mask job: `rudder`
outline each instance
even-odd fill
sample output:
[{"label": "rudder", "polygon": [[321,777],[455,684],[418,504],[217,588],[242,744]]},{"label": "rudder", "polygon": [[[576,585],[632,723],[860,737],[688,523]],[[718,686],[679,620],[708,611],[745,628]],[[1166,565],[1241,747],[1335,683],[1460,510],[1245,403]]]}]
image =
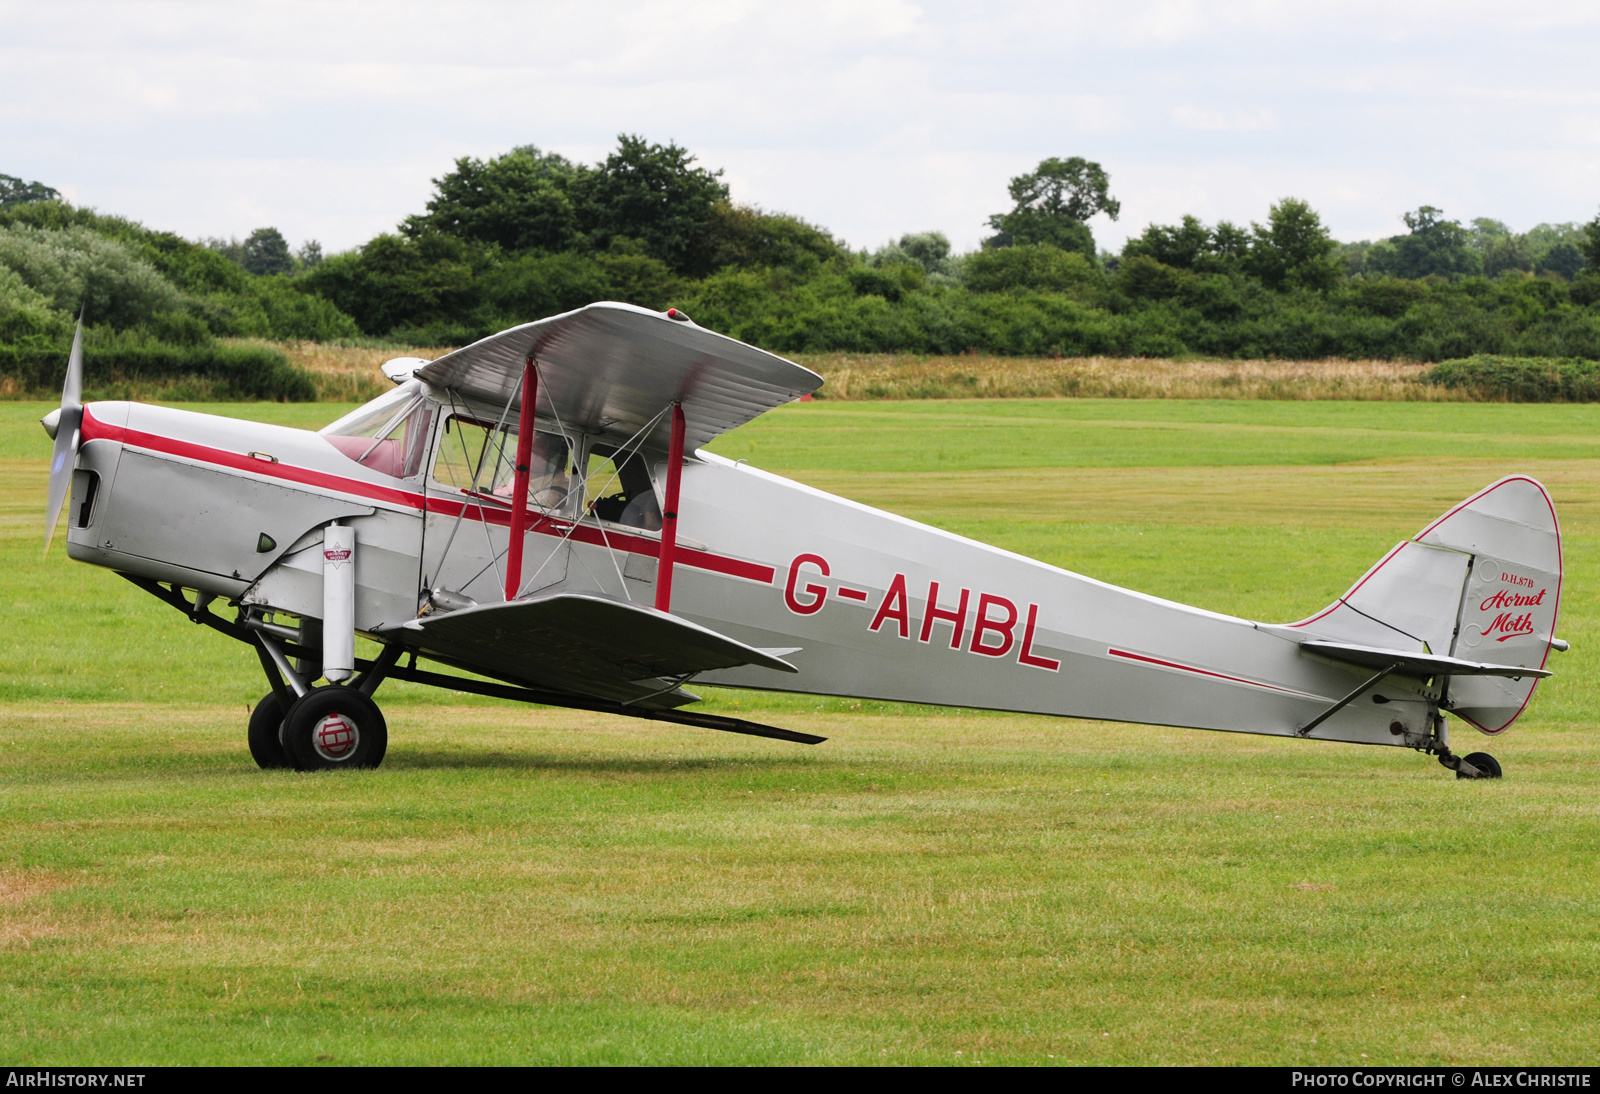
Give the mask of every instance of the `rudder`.
[{"label": "rudder", "polygon": [[[1527,476],[1508,476],[1471,497],[1427,527],[1416,538],[1418,542],[1469,553],[1473,557],[1450,655],[1469,660],[1545,668],[1555,635],[1563,573],[1561,538],[1554,505],[1542,485]],[[1507,730],[1525,708],[1538,682],[1535,678],[1470,677],[1453,679],[1450,686],[1451,711],[1491,736]]]},{"label": "rudder", "polygon": [[[1387,554],[1330,608],[1290,627],[1305,636],[1381,648],[1450,656],[1469,661],[1543,669],[1553,642],[1562,576],[1560,535],[1553,504],[1541,484],[1525,476],[1508,476],[1467,499]],[[1505,731],[1521,713],[1538,683],[1534,677],[1464,676],[1451,677],[1445,699],[1445,708],[1488,735]]]}]

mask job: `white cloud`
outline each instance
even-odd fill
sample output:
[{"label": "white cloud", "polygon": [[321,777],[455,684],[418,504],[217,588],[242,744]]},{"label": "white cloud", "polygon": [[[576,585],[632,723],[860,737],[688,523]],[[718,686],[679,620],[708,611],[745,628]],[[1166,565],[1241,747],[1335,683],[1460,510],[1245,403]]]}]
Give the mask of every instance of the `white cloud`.
[{"label": "white cloud", "polygon": [[943,228],[961,248],[976,245],[987,215],[1004,207],[1006,180],[1050,155],[1083,155],[1105,164],[1125,210],[1120,223],[1093,225],[1103,245],[1186,212],[1248,223],[1286,193],[1307,198],[1342,237],[1395,232],[1400,211],[1430,201],[1459,216],[1490,215],[1519,225],[1589,216],[1600,162],[1599,93],[1587,73],[1600,33],[1600,6],[1558,1],[1517,9],[1484,0],[1355,0],[1336,6],[1274,0],[954,4],[872,0],[782,6],[746,0],[603,3],[256,2],[67,2],[0,2],[0,125],[7,136],[0,171],[43,180],[83,202],[193,236],[242,234],[266,222],[337,249],[355,244],[421,208],[435,177],[458,155],[491,155],[530,141],[585,161],[601,157],[622,130],[682,143],[725,172],[736,197],[807,217],[862,247],[914,230]]},{"label": "white cloud", "polygon": [[1230,111],[1207,110],[1189,106],[1181,106],[1173,110],[1173,122],[1184,128],[1203,131],[1226,132],[1251,132],[1271,129],[1276,126],[1276,117],[1271,109],[1262,109],[1251,111],[1234,110]]}]

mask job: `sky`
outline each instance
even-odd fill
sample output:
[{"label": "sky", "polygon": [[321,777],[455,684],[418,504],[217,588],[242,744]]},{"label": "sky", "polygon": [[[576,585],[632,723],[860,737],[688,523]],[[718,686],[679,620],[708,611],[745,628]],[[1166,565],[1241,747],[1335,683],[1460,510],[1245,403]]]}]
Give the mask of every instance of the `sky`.
[{"label": "sky", "polygon": [[315,237],[329,254],[355,246],[424,207],[436,178],[460,156],[490,157],[527,143],[588,163],[602,159],[622,131],[688,147],[704,166],[723,169],[734,200],[805,217],[858,248],[878,246],[909,231],[943,230],[961,252],[980,243],[988,215],[1008,209],[1007,181],[1050,156],[1082,156],[1105,166],[1122,215],[1090,223],[1101,246],[1112,249],[1150,223],[1172,223],[1185,214],[1249,224],[1285,195],[1309,200],[1339,240],[1381,238],[1403,231],[1400,213],[1430,203],[1461,219],[1490,215],[1521,231],[1541,222],[1588,221],[1600,208],[1600,85],[1591,68],[1600,42],[1600,3],[1354,0],[1331,3],[1054,0],[971,4],[870,0],[792,4],[721,0],[655,3],[555,2],[93,2],[0,0],[0,172],[48,183],[72,201],[194,238],[239,236],[273,224],[295,244]]}]

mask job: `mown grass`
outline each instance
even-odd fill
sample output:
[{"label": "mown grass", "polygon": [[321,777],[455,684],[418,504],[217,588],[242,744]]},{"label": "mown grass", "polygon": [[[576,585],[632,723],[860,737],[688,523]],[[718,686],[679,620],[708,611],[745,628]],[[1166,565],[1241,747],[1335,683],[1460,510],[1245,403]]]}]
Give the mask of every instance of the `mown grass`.
[{"label": "mown grass", "polygon": [[[708,704],[831,736],[813,749],[385,685],[391,752],[381,771],[332,778],[255,771],[242,742],[244,710],[262,691],[253,657],[103,572],[38,554],[46,442],[32,421],[45,407],[0,406],[0,694],[0,1062],[655,1062],[1593,1063],[1600,1029],[1600,825],[1595,550],[1600,524],[1599,408],[1428,404],[1073,402],[814,404],[785,408],[717,443],[718,450],[842,493],[1144,590],[1259,618],[1293,618],[1331,600],[1385,548],[1473,489],[1510,470],[1531,470],[1555,492],[1569,561],[1561,631],[1574,645],[1514,733],[1491,747],[1508,771],[1499,783],[1458,783],[1431,761],[1408,752],[854,702],[713,692]],[[314,426],[343,412],[340,406],[255,404],[221,411]]]}]

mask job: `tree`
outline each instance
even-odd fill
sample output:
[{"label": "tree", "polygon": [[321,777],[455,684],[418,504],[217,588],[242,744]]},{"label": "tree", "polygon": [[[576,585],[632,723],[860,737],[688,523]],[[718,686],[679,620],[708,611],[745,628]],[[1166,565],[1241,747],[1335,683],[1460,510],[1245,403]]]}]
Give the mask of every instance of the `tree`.
[{"label": "tree", "polygon": [[1433,276],[1442,276],[1452,279],[1483,273],[1483,258],[1472,248],[1469,234],[1458,221],[1445,219],[1441,208],[1425,205],[1402,216],[1409,230],[1409,235],[1392,237],[1387,248],[1375,248],[1369,257],[1368,266],[1373,272],[1411,279]]},{"label": "tree", "polygon": [[1251,238],[1249,233],[1227,221],[1220,221],[1214,229],[1209,229],[1196,217],[1187,214],[1180,224],[1175,226],[1151,225],[1139,236],[1129,240],[1123,249],[1122,257],[1126,259],[1142,255],[1148,256],[1169,267],[1200,272],[1225,272],[1236,269],[1249,252]]},{"label": "tree", "polygon": [[621,134],[618,147],[599,168],[575,180],[581,224],[593,249],[610,250],[615,239],[640,240],[647,254],[662,261],[678,273],[694,277],[706,276],[716,268],[718,206],[728,201],[728,188],[720,179],[722,172],[694,167],[695,157],[676,143],[652,144],[635,135]]},{"label": "tree", "polygon": [[280,231],[274,227],[257,228],[243,243],[241,264],[249,273],[259,276],[292,273],[296,267],[286,240]]},{"label": "tree", "polygon": [[961,260],[951,258],[951,244],[947,236],[937,230],[927,232],[905,234],[897,241],[881,247],[866,258],[866,265],[877,267],[899,264],[921,267],[926,274],[952,279],[957,275]]},{"label": "tree", "polygon": [[1469,245],[1480,253],[1485,253],[1494,245],[1515,235],[1509,226],[1503,222],[1487,217],[1479,217],[1473,219],[1466,229]]},{"label": "tree", "polygon": [[244,261],[244,247],[237,237],[226,239],[218,237],[206,237],[201,239],[201,244],[204,248],[213,251],[242,268]]},{"label": "tree", "polygon": [[971,291],[980,293],[1010,291],[1054,292],[1085,296],[1100,287],[1103,277],[1093,264],[1080,253],[1063,250],[1049,245],[1021,244],[1011,247],[982,250],[968,256],[964,271],[964,282]]},{"label": "tree", "polygon": [[181,293],[139,253],[139,248],[80,225],[48,230],[14,223],[0,228],[0,267],[14,271],[29,288],[49,299],[56,310],[75,316],[84,307],[88,322],[122,329],[144,323],[160,313],[179,311],[183,304]]},{"label": "tree", "polygon": [[556,252],[572,249],[579,242],[580,220],[573,189],[589,170],[575,165],[558,154],[541,152],[535,145],[524,145],[490,161],[465,156],[455,161],[455,170],[433,180],[436,189],[425,214],[406,218],[401,230],[412,239],[432,231],[473,242],[496,244],[509,251],[541,250]]},{"label": "tree", "polygon": [[354,252],[333,256],[304,274],[300,283],[307,290],[328,299],[357,322],[365,334],[380,335],[401,327],[462,318],[478,300],[467,243],[440,233],[428,233],[412,239],[393,235],[379,235]]},{"label": "tree", "polygon": [[1576,241],[1576,245],[1591,269],[1600,270],[1600,213],[1583,227],[1581,237]]},{"label": "tree", "polygon": [[1339,267],[1331,255],[1337,246],[1321,223],[1319,215],[1304,201],[1292,197],[1283,199],[1270,208],[1267,226],[1252,223],[1253,238],[1245,264],[1247,269],[1269,287],[1280,291],[1297,288],[1325,290],[1333,286],[1339,278]]},{"label": "tree", "polygon": [[0,209],[20,205],[60,200],[61,195],[55,190],[39,182],[25,182],[20,178],[0,173]]},{"label": "tree", "polygon": [[1489,277],[1495,277],[1506,271],[1531,271],[1536,263],[1526,235],[1506,234],[1486,241],[1482,251],[1483,272]]},{"label": "tree", "polygon": [[1528,236],[1515,234],[1505,222],[1487,217],[1477,217],[1465,229],[1467,244],[1480,256],[1484,274],[1491,278],[1508,271],[1529,271],[1533,269],[1536,258]]},{"label": "tree", "polygon": [[807,272],[828,264],[844,265],[849,259],[849,251],[827,232],[796,217],[778,213],[768,213],[756,207],[722,202],[714,210],[711,229],[712,267],[717,270],[728,266],[745,267],[783,268]]},{"label": "tree", "polygon": [[1019,244],[1047,244],[1086,254],[1092,261],[1095,256],[1094,240],[1085,222],[1100,212],[1115,221],[1120,213],[1120,202],[1108,195],[1109,177],[1100,165],[1077,156],[1064,160],[1052,157],[1041,162],[1034,172],[1014,177],[1007,188],[1015,206],[1010,212],[991,216],[988,222],[998,233],[984,242],[984,248],[1003,247]]}]

